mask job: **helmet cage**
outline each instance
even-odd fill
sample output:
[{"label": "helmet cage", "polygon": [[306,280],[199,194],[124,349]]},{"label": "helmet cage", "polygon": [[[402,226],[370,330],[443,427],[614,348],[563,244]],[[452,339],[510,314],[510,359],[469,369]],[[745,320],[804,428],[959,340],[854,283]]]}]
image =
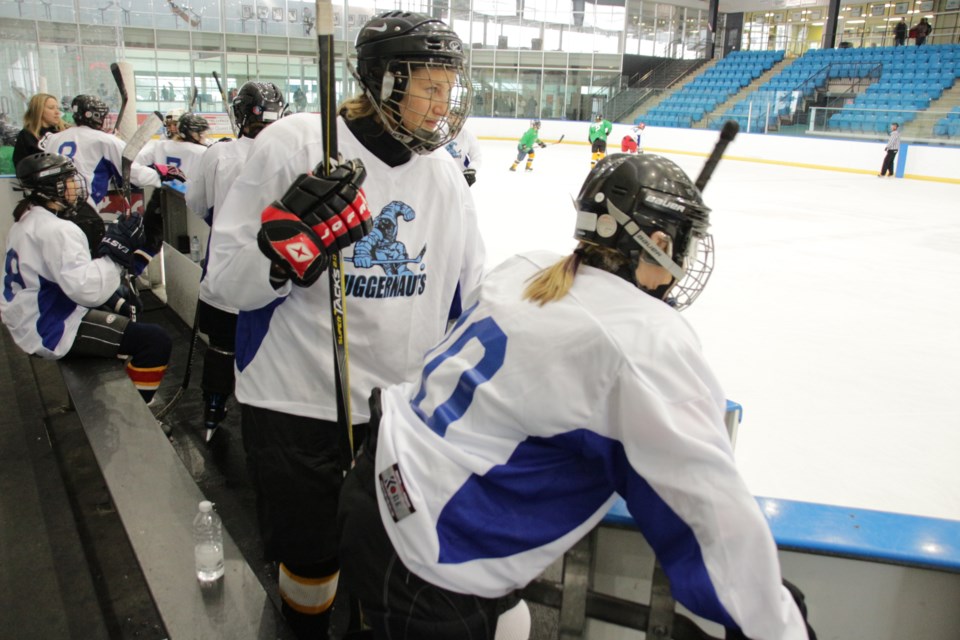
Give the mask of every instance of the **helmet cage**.
[{"label": "helmet cage", "polygon": [[[451,142],[463,127],[471,106],[472,85],[466,71],[462,42],[458,35],[441,21],[426,15],[401,11],[390,11],[371,19],[361,30],[356,42],[357,66],[348,65],[388,132],[396,139],[413,151],[422,154],[429,153]],[[422,113],[418,123],[416,113],[410,113],[404,101],[410,96],[410,80],[417,69],[427,69],[429,78],[441,87],[440,95],[446,99],[444,113],[439,118],[435,112],[436,98],[430,101],[429,113]],[[428,119],[431,126],[422,126]]]},{"label": "helmet cage", "polygon": [[[649,155],[645,159],[616,153],[601,161],[588,179],[577,200],[578,215],[575,237],[579,241],[616,250],[630,262],[630,279],[641,261],[663,267],[671,274],[671,283],[654,291],[644,290],[680,309],[689,306],[706,285],[713,268],[713,241],[707,231],[709,227],[709,209],[700,201],[699,193],[679,167],[664,158]],[[652,237],[658,232],[666,234],[670,239],[666,250],[659,247]],[[654,189],[637,184],[643,181],[661,188]],[[627,162],[633,166],[618,170]],[[672,289],[676,295],[667,298]]]},{"label": "helmet cage", "polygon": [[98,130],[102,130],[109,110],[108,106],[99,98],[91,95],[82,94],[75,97],[71,104],[71,111],[75,123],[81,125]]},{"label": "helmet cage", "polygon": [[[18,166],[21,170],[17,174],[19,185],[17,189],[23,192],[25,197],[34,203],[42,206],[54,202],[62,207],[55,213],[62,218],[69,218],[75,213],[79,205],[87,200],[89,193],[85,179],[68,158],[54,154],[42,153],[22,160]],[[73,182],[76,197],[71,202],[67,200],[67,190]]]},{"label": "helmet cage", "polygon": [[[386,130],[396,139],[416,153],[426,154],[446,145],[453,140],[464,126],[471,102],[472,87],[461,64],[412,61],[395,61],[388,64],[381,83],[381,98],[379,102],[374,101],[374,107],[380,116]],[[427,79],[431,86],[424,93],[415,86],[421,79]]]}]

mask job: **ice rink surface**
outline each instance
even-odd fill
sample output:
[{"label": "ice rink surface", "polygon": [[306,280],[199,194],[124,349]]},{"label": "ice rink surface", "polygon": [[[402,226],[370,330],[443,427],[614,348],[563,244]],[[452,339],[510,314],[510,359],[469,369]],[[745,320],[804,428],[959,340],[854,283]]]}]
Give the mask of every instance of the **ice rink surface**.
[{"label": "ice rink surface", "polygon": [[[685,313],[700,336],[707,357],[729,397],[744,407],[736,448],[738,467],[755,495],[960,520],[960,201],[960,185],[888,178],[724,160],[704,190],[716,244],[716,269],[703,295]],[[590,168],[589,146],[565,143],[537,150],[532,173],[507,171],[516,155],[516,142],[481,140],[482,164],[473,190],[491,267],[518,251],[544,248],[567,254],[573,247],[574,211],[572,201]],[[665,153],[695,180],[706,158]],[[882,161],[882,144],[877,144],[877,169]]]}]

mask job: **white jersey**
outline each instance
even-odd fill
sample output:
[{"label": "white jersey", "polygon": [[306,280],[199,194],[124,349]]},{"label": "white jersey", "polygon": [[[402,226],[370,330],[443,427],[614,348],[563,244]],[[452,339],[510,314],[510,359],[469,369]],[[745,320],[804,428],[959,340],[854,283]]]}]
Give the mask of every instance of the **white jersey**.
[{"label": "white jersey", "polygon": [[403,564],[426,581],[460,593],[496,598],[528,584],[600,522],[619,493],[667,572],[674,596],[694,613],[742,630],[756,640],[798,640],[807,638],[801,615],[781,583],[775,545],[760,509],[737,472],[723,418],[725,396],[703,358],[698,339],[679,313],[613,274],[582,265],[566,298],[540,306],[520,298],[533,275],[561,258],[551,253],[533,253],[512,258],[489,273],[457,325],[424,359],[421,379],[385,389],[376,458],[379,508],[387,532]]},{"label": "white jersey", "polygon": [[[119,188],[121,184],[122,156],[126,143],[113,135],[84,126],[75,126],[47,136],[40,143],[44,151],[66,156],[72,160],[78,171],[86,180],[90,195],[91,204],[95,207],[103,201],[112,183]],[[157,172],[135,161],[131,168],[131,183],[138,187],[160,187],[160,180]]]},{"label": "white jersey", "polygon": [[27,353],[49,358],[60,358],[70,350],[83,317],[89,309],[102,305],[120,286],[121,269],[110,258],[91,259],[86,237],[75,223],[61,219],[43,207],[33,205],[9,231],[4,263],[3,293],[0,297],[0,314],[17,345]]},{"label": "white jersey", "polygon": [[[466,183],[445,150],[412,159],[392,169],[360,144],[342,120],[338,120],[339,151],[345,159],[360,158],[368,171],[364,187],[375,228],[364,240],[344,250],[352,413],[355,422],[368,421],[367,399],[372,388],[408,379],[414,375],[424,352],[443,336],[450,313],[458,316],[460,294],[468,294],[479,281],[485,256],[473,201]],[[324,158],[320,117],[305,113],[282,118],[257,136],[251,154],[258,161],[246,163],[215,217],[207,277],[213,289],[241,311],[238,318],[236,360],[236,396],[240,402],[276,411],[326,420],[336,419],[328,279],[325,274],[310,288],[293,287],[289,282],[276,291],[269,282],[269,261],[259,250],[256,239],[262,210],[272,201],[281,197],[299,175],[312,170]],[[371,268],[356,268],[351,261],[358,252],[371,258]]]},{"label": "white jersey", "polygon": [[208,148],[204,145],[180,140],[162,139],[144,147],[136,158],[137,162],[146,165],[158,164],[175,166],[179,168],[186,177],[185,189],[188,194],[194,183],[194,176],[199,176],[200,159]]},{"label": "white jersey", "polygon": [[461,171],[468,169],[480,170],[482,162],[482,154],[479,143],[475,135],[464,126],[455,139],[446,145],[447,152],[461,165]]},{"label": "white jersey", "polygon": [[[253,145],[254,138],[242,137],[230,142],[212,144],[201,157],[195,178],[190,179],[191,188],[187,190],[186,201],[187,207],[212,226],[215,212],[219,210],[231,186],[239,174]],[[217,308],[235,315],[238,311],[214,291],[205,271],[200,284],[200,299]]]}]

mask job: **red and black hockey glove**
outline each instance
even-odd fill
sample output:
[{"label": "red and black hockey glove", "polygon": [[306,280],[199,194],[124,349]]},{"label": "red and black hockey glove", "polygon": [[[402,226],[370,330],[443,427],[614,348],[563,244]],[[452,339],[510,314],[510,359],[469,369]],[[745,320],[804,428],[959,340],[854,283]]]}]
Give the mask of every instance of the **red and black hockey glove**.
[{"label": "red and black hockey glove", "polygon": [[319,175],[322,169],[318,164],[313,173],[300,175],[279,201],[274,201],[261,214],[262,225],[258,237],[258,244],[263,253],[287,272],[296,285],[305,286],[313,284],[328,264],[327,256],[361,239],[372,230],[372,220],[361,185],[367,175],[361,160],[351,160],[338,165],[328,176]]}]

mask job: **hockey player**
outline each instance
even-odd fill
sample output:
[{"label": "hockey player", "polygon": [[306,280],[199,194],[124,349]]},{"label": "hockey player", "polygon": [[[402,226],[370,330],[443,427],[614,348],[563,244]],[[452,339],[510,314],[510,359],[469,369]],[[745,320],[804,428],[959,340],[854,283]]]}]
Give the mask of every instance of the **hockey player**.
[{"label": "hockey player", "polygon": [[476,172],[482,165],[482,152],[476,136],[464,126],[454,140],[446,145],[446,149],[455,160],[460,163],[461,169],[469,187],[476,182]]},{"label": "hockey player", "polygon": [[526,162],[525,171],[532,171],[532,164],[535,157],[534,145],[544,148],[547,145],[541,141],[538,134],[541,124],[539,120],[534,120],[530,122],[530,127],[523,135],[520,139],[517,147],[518,151],[517,157],[510,168],[510,171],[515,171],[520,162],[526,157]]},{"label": "hockey player", "polygon": [[[398,226],[390,234],[392,255],[422,254],[413,258],[371,258],[367,266],[359,266],[352,248],[345,251],[346,288],[343,293],[348,313],[350,394],[355,431],[361,432],[368,419],[366,399],[374,386],[406,380],[427,348],[443,335],[449,318],[459,316],[461,294],[468,294],[478,282],[484,261],[484,249],[469,187],[443,147],[454,139],[468,115],[471,91],[460,38],[440,20],[418,13],[391,11],[372,18],[358,31],[356,77],[364,93],[340,105],[337,132],[342,161],[331,177],[302,175],[324,159],[321,119],[310,113],[293,114],[268,127],[256,140],[248,162],[233,185],[215,219],[207,277],[216,291],[240,309],[237,328],[236,391],[248,463],[258,496],[258,513],[265,557],[282,562],[279,574],[284,614],[301,637],[324,637],[339,571],[335,518],[341,480],[328,284],[277,255],[262,251],[274,233],[271,200],[296,204],[295,194],[310,190],[314,207],[348,216],[386,216]],[[366,195],[354,187],[367,172]],[[392,273],[402,263],[410,273]]]},{"label": "hockey player", "polygon": [[[239,128],[239,136],[235,142],[212,145],[204,152],[194,173],[186,196],[188,208],[202,216],[211,227],[214,217],[243,166],[258,134],[267,126],[278,120],[284,111],[285,103],[280,89],[273,83],[246,82],[240,89],[232,104],[235,120]],[[209,344],[204,356],[203,375],[201,386],[203,391],[205,440],[209,442],[226,414],[226,402],[234,388],[234,356],[236,337],[237,310],[229,301],[224,299],[211,287],[209,277],[201,278],[198,313],[199,329],[208,336]]]},{"label": "hockey player", "polygon": [[591,167],[595,166],[598,161],[606,155],[607,138],[612,131],[612,124],[603,118],[602,114],[598,113],[595,117],[595,122],[590,125],[588,139],[591,144],[592,156]]},{"label": "hockey player", "polygon": [[636,153],[643,153],[642,134],[646,127],[645,123],[641,122],[633,127],[633,132],[635,136],[636,140]]},{"label": "hockey player", "polygon": [[175,108],[169,110],[164,117],[164,128],[163,132],[165,137],[172,140],[180,139],[179,126],[179,120],[187,112],[182,108]]},{"label": "hockey player", "polygon": [[725,396],[703,357],[697,336],[666,299],[691,303],[707,282],[709,212],[698,189],[677,165],[662,157],[618,154],[600,161],[587,177],[577,199],[576,250],[566,257],[538,251],[513,257],[487,275],[457,325],[422,361],[419,371],[406,382],[372,393],[369,439],[344,484],[338,518],[344,586],[357,597],[376,638],[445,640],[494,638],[491,620],[514,600],[513,591],[522,588],[598,524],[619,494],[670,578],[673,596],[693,612],[754,640],[799,640],[808,638],[804,618],[781,579],[774,541],[757,503],[738,474],[723,418]]},{"label": "hockey player", "polygon": [[0,314],[18,346],[27,353],[51,359],[78,356],[117,357],[119,353],[130,357],[125,370],[147,403],[151,400],[166,370],[171,350],[171,338],[159,325],[129,321],[130,306],[121,287],[122,269],[136,270],[147,258],[139,251],[144,242],[144,228],[140,216],[123,217],[109,226],[98,250],[98,258],[92,259],[83,233],[73,221],[77,208],[87,197],[85,181],[68,157],[40,152],[24,159],[17,165],[16,174],[24,198],[17,204],[13,214],[15,222],[9,234],[5,256],[3,294],[0,298]]},{"label": "hockey player", "polygon": [[[88,184],[92,203],[95,207],[102,202],[112,181],[119,187],[121,179],[122,153],[125,145],[122,140],[103,131],[105,120],[109,110],[106,104],[96,96],[80,94],[72,100],[71,109],[76,126],[46,137],[41,143],[43,149],[48,152],[64,155],[71,159]],[[161,172],[134,162],[131,172],[131,179],[134,185],[140,187],[158,187],[161,183]]]},{"label": "hockey player", "polygon": [[184,113],[177,122],[177,135],[163,140],[158,140],[144,148],[137,157],[137,163],[148,166],[155,166],[177,167],[186,179],[188,189],[190,177],[195,174],[201,158],[209,145],[205,134],[209,130],[210,126],[206,119],[199,115],[191,113]]}]

